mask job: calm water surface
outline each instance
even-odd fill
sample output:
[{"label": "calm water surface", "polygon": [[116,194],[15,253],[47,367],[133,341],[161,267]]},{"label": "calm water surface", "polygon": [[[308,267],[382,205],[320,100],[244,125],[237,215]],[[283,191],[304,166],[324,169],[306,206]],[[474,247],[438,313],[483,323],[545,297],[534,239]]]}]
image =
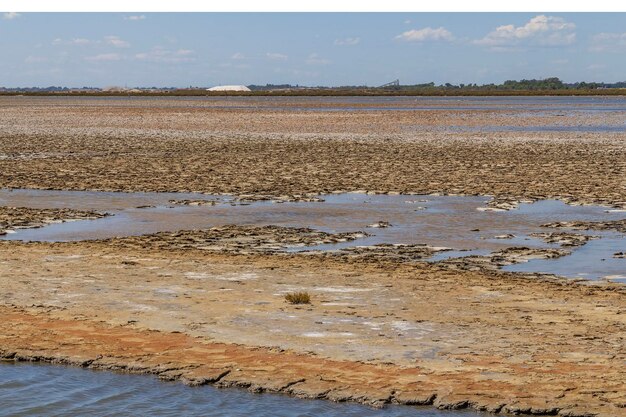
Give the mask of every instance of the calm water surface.
[{"label": "calm water surface", "polygon": [[[626,97],[610,96],[550,96],[528,97],[495,96],[481,97],[387,97],[383,96],[373,97],[235,97],[150,97],[146,97],[24,97],[25,102],[40,102],[45,105],[53,101],[56,106],[104,106],[127,107],[145,106],[146,101],[155,107],[174,108],[202,107],[224,109],[256,109],[298,111],[373,111],[388,110],[392,111],[423,110],[433,111],[466,110],[562,111],[603,112],[626,111]],[[15,105],[14,97],[11,105]]]},{"label": "calm water surface", "polygon": [[[201,229],[230,224],[249,225],[275,225],[289,227],[309,227],[332,233],[366,231],[370,236],[350,242],[308,247],[294,247],[287,250],[336,250],[348,247],[382,244],[425,244],[453,249],[437,254],[433,260],[472,255],[483,255],[512,246],[523,246],[541,248],[560,247],[530,235],[534,233],[561,231],[540,226],[555,221],[595,221],[616,220],[626,217],[626,213],[598,206],[571,206],[559,201],[546,200],[528,204],[520,204],[519,208],[501,212],[485,211],[489,198],[482,196],[380,195],[352,193],[323,195],[324,202],[277,203],[268,201],[242,205],[234,202],[231,197],[188,193],[131,193],[25,190],[0,190],[0,205],[42,208],[69,208],[107,212],[113,215],[102,219],[64,222],[34,229],[18,229],[0,239],[40,241],[73,241],[145,234],[166,231]],[[572,254],[558,259],[533,261],[508,267],[512,271],[540,272],[587,279],[609,278],[616,280],[626,279],[626,260],[612,257],[614,253],[626,250],[626,237],[618,232],[575,231],[600,237],[579,248],[570,248]],[[181,206],[169,201],[182,199],[218,201],[217,205]],[[393,226],[386,228],[369,228],[378,221],[388,221]],[[500,237],[509,234],[514,236],[505,240]]]}]

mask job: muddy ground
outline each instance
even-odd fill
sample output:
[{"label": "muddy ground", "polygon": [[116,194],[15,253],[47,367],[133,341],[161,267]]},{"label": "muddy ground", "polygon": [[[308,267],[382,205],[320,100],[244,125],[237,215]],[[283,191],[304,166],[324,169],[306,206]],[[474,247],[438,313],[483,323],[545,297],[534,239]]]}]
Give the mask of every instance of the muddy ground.
[{"label": "muddy ground", "polygon": [[[576,283],[539,281],[521,277],[448,270],[424,264],[411,265],[298,255],[218,255],[197,250],[130,249],[105,242],[52,244],[22,244],[5,242],[0,247],[3,320],[0,347],[5,358],[60,360],[100,367],[142,370],[197,383],[214,382],[295,393],[302,396],[345,399],[377,404],[391,401],[433,403],[440,407],[469,407],[497,411],[617,416],[623,413],[626,373],[626,304],[622,287],[614,285],[590,286]],[[310,305],[289,305],[283,295],[295,291],[307,291],[313,297]]]},{"label": "muddy ground", "polygon": [[[266,102],[242,110],[220,102],[204,106],[200,100],[70,99],[3,97],[0,102],[0,187],[158,191],[194,191],[276,195],[301,194],[364,189],[369,190],[427,193],[494,194],[504,196],[539,198],[560,197],[567,200],[615,204],[621,207],[626,204],[626,133],[536,132],[457,132],[446,130],[451,125],[471,126],[612,125],[623,125],[623,112],[607,111],[593,113],[510,109],[505,106],[500,110],[446,110],[392,111],[381,103],[379,111],[323,111],[323,102],[315,101],[316,111],[288,111],[268,107]],[[284,106],[302,103],[280,102]]]},{"label": "muddy ground", "polygon": [[[589,283],[501,272],[487,266],[531,256],[561,256],[566,249],[553,249],[554,253],[532,253],[518,248],[460,263],[430,265],[420,261],[434,250],[425,246],[364,248],[332,255],[276,254],[282,247],[353,239],[359,233],[334,235],[313,230],[231,226],[209,230],[163,233],[150,236],[68,243],[0,242],[0,355],[7,360],[40,360],[135,372],[147,372],[193,384],[205,383],[380,405],[385,403],[432,404],[441,408],[473,408],[496,412],[608,417],[626,415],[626,306],[624,286],[607,282]],[[626,205],[626,137],[624,133],[452,131],[449,126],[623,124],[623,113],[606,111],[592,117],[577,112],[500,110],[390,111],[324,111],[324,103],[284,102],[312,108],[316,111],[289,111],[262,103],[253,108],[239,108],[227,99],[212,103],[115,99],[99,100],[14,98],[0,98],[0,187],[160,191],[195,191],[238,194],[239,200],[315,198],[315,193],[354,190],[425,193],[488,194],[514,206],[516,200],[558,197],[572,203],[600,203],[619,208]],[[54,221],[87,214],[42,210],[26,213],[33,226],[55,214]],[[308,305],[290,305],[283,296],[292,291],[308,291],[313,301]],[[565,236],[558,231],[545,237],[579,244],[576,233]],[[6,224],[20,220],[3,207]],[[621,226],[576,224],[587,230]]]},{"label": "muddy ground", "polygon": [[0,235],[6,234],[21,228],[27,228],[42,227],[48,224],[74,220],[91,219],[103,218],[106,214],[93,211],[85,211],[70,209],[37,209],[21,207],[14,207],[0,206]]}]

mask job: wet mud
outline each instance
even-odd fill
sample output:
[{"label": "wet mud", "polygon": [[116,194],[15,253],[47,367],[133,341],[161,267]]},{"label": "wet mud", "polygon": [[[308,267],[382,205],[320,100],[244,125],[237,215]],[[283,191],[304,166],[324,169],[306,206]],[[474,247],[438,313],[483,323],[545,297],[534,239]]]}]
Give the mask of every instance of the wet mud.
[{"label": "wet mud", "polygon": [[108,214],[91,211],[85,211],[70,209],[37,209],[22,207],[12,207],[0,206],[0,235],[5,235],[8,233],[15,232],[16,229],[37,228],[54,223],[58,223],[75,220],[91,220],[105,217]]}]

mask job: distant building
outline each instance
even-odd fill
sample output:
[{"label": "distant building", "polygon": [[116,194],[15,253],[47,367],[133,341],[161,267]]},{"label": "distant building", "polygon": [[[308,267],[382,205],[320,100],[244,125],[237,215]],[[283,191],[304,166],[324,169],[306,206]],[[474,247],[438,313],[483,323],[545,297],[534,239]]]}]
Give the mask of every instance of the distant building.
[{"label": "distant building", "polygon": [[103,87],[102,90],[104,92],[123,92],[127,90],[126,88],[119,86],[105,86],[107,87]]},{"label": "distant building", "polygon": [[207,89],[207,91],[233,91],[246,92],[250,92],[251,90],[247,87],[243,85],[223,85],[221,86],[217,86],[210,88]]}]

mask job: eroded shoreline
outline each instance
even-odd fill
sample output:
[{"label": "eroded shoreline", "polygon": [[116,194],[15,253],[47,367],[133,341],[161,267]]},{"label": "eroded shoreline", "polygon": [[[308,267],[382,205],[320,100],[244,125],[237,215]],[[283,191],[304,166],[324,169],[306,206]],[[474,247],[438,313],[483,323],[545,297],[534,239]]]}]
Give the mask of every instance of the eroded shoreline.
[{"label": "eroded shoreline", "polygon": [[[0,251],[10,254],[1,265],[4,288],[12,288],[4,297],[3,357],[33,359],[160,374],[164,377],[188,379],[191,383],[217,383],[333,400],[348,400],[379,405],[388,402],[432,404],[442,408],[470,408],[516,413],[617,416],[623,409],[623,366],[626,305],[620,287],[589,286],[563,281],[535,280],[514,275],[442,270],[434,266],[320,258],[297,255],[288,256],[207,254],[199,250],[117,249],[104,243],[20,244],[0,244]],[[300,288],[313,294],[313,305],[300,307],[286,304],[281,294]],[[184,351],[169,342],[143,350],[152,338],[184,338]],[[208,369],[203,369],[212,348],[222,352]],[[125,335],[91,341],[90,336],[120,331]],[[219,356],[232,347],[242,358]],[[313,369],[294,369],[294,363],[308,363]],[[287,332],[272,333],[277,328]]]}]

